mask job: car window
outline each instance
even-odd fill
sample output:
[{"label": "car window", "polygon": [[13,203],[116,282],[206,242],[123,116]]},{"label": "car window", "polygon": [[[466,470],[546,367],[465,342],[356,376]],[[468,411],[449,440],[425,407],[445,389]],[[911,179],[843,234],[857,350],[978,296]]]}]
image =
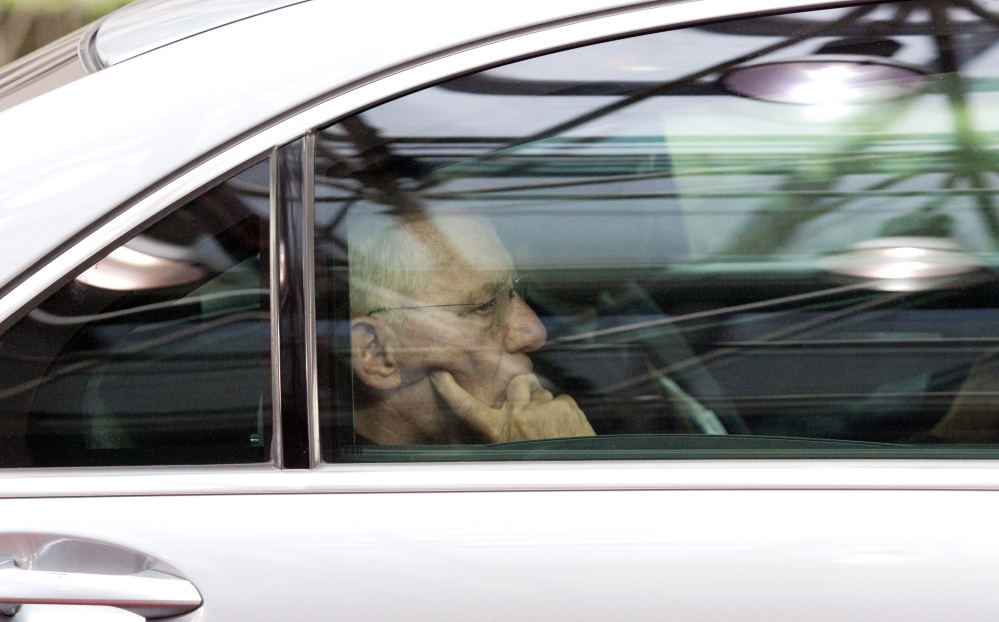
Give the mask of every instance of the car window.
[{"label": "car window", "polygon": [[148,226],[80,272],[0,336],[0,466],[79,466],[243,463],[268,461],[271,423],[271,379],[268,244],[269,185],[268,162],[263,161],[222,182]]},{"label": "car window", "polygon": [[827,456],[995,456],[988,446],[999,442],[999,294],[996,279],[999,215],[996,211],[999,59],[999,19],[978,2],[900,2],[717,22],[580,47],[463,76],[366,110],[319,132],[316,159],[316,229],[320,396],[327,460],[396,460]]}]

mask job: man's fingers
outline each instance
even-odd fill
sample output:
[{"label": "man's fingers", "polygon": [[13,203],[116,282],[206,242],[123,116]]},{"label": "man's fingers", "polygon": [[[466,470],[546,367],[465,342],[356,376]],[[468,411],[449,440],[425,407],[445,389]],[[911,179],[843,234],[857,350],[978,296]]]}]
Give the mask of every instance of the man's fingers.
[{"label": "man's fingers", "polygon": [[525,374],[514,377],[507,386],[506,395],[506,404],[511,407],[520,407],[529,403],[536,392],[543,390],[536,376],[532,374]]},{"label": "man's fingers", "polygon": [[551,402],[554,398],[553,394],[549,391],[545,389],[541,388],[540,390],[536,391],[532,394],[532,401],[539,402]]},{"label": "man's fingers", "polygon": [[481,431],[491,428],[491,420],[494,416],[494,411],[487,405],[481,402],[471,395],[460,386],[449,372],[441,371],[435,371],[430,374],[431,383],[437,393],[451,409],[460,417],[467,420]]},{"label": "man's fingers", "polygon": [[437,392],[444,400],[447,405],[460,416],[465,417],[473,414],[482,404],[461,387],[449,372],[438,371],[430,374],[431,382]]},{"label": "man's fingers", "polygon": [[488,442],[504,442],[534,439],[594,435],[593,430],[582,411],[570,396],[564,394],[554,399],[550,392],[544,389],[534,374],[524,374],[516,377],[508,383],[503,406],[499,409],[494,409],[475,398],[459,385],[450,373],[436,370],[430,374],[431,383],[438,395],[454,413],[482,433]]}]

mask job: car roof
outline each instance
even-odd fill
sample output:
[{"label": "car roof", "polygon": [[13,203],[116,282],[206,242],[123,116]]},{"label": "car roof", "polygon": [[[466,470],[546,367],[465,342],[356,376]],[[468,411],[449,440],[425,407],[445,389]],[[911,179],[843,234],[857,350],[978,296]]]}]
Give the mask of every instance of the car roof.
[{"label": "car roof", "polygon": [[137,0],[103,19],[66,36],[0,69],[0,111],[69,83],[86,75],[188,37],[244,19],[307,0]]},{"label": "car roof", "polygon": [[263,13],[301,2],[306,0],[139,0],[111,14],[102,21],[92,42],[92,51],[99,66],[107,67],[194,35]]}]

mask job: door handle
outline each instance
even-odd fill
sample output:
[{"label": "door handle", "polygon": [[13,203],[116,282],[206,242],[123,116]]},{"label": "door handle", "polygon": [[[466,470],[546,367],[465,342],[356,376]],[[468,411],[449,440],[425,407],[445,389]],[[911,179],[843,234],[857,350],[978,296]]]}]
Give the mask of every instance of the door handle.
[{"label": "door handle", "polygon": [[111,606],[127,610],[147,618],[174,616],[194,610],[202,604],[202,597],[194,585],[188,581],[161,572],[149,570],[131,575],[114,575],[27,570],[19,568],[12,558],[0,559],[0,603],[5,614],[16,606],[30,604]]}]

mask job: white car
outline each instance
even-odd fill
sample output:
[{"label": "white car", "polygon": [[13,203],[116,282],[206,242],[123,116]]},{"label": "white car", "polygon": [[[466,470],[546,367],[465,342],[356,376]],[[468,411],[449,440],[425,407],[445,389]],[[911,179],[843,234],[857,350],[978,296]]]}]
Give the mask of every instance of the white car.
[{"label": "white car", "polygon": [[910,621],[991,619],[999,609],[999,272],[999,5],[992,1],[586,0],[500,3],[297,0],[142,0],[0,71],[0,619],[29,620],[467,620]]}]

